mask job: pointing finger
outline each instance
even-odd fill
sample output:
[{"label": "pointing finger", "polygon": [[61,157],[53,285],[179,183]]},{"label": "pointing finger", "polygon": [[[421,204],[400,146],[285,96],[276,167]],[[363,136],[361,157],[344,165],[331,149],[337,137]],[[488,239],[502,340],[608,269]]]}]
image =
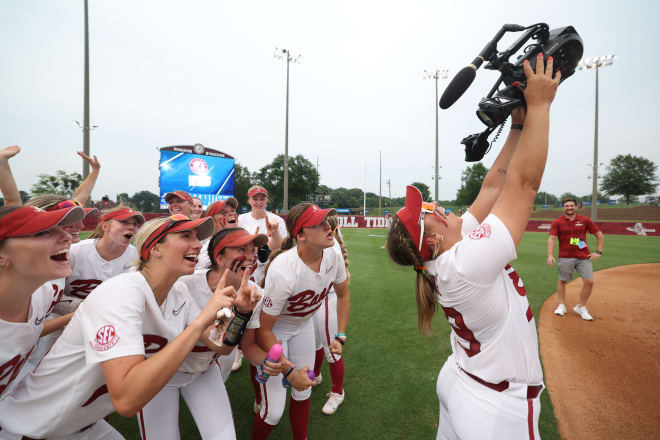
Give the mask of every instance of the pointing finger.
[{"label": "pointing finger", "polygon": [[247,269],[243,271],[243,275],[240,287],[241,292],[242,291],[248,287],[249,274],[250,275],[248,270]]},{"label": "pointing finger", "polygon": [[229,269],[226,269],[217,285],[216,290],[216,292],[221,290],[225,287],[228,275],[229,275]]}]

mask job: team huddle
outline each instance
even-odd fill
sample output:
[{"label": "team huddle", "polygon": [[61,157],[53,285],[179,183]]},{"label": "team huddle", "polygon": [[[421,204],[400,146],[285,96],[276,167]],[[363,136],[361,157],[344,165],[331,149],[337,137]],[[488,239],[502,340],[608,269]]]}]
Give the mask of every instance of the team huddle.
[{"label": "team huddle", "polygon": [[[266,210],[268,191],[257,185],[247,192],[251,211],[238,216],[235,198],[214,203],[202,214],[200,202],[181,190],[165,195],[171,216],[146,221],[142,214],[123,206],[101,214],[99,225],[90,239],[80,240],[81,221],[95,210],[84,207],[100,169],[99,161],[79,153],[94,169],[70,200],[56,195],[40,197],[21,207],[7,160],[19,151],[11,147],[0,151],[0,184],[7,206],[0,210],[0,439],[119,439],[123,437],[103,418],[114,412],[127,416],[137,415],[142,438],[178,439],[178,397],[183,396],[203,439],[234,439],[236,435],[225,382],[244,356],[248,360],[255,399],[251,439],[267,439],[282,417],[290,387],[289,412],[294,439],[306,440],[312,390],[322,379],[320,369],[324,359],[329,362],[332,390],[322,412],[332,415],[344,400],[344,362],[342,357],[350,308],[348,259],[334,209],[322,209],[309,202],[291,207],[285,221]],[[514,109],[508,139],[485,178],[479,196],[461,218],[423,199],[417,187],[407,187],[405,206],[393,216],[385,247],[394,263],[415,268],[419,329],[428,332],[438,303],[450,325],[452,353],[440,371],[436,386],[439,402],[438,439],[537,439],[543,378],[535,323],[522,280],[512,267],[546,163],[548,147],[549,110],[562,74],[539,54],[535,71],[524,61],[526,109]]]}]

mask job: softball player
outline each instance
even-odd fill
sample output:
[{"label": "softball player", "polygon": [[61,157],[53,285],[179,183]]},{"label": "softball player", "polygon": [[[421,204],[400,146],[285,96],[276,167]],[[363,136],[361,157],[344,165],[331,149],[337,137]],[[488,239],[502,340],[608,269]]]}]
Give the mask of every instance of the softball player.
[{"label": "softball player", "polygon": [[[238,206],[238,202],[234,197],[230,197],[223,201],[217,201],[210,205],[209,206],[203,216],[213,218],[215,225],[215,233],[227,227],[232,227],[237,225],[237,218],[236,209]],[[208,246],[210,238],[202,241],[202,249],[196,269],[207,269],[211,264],[211,260],[209,259]]]},{"label": "softball player", "polygon": [[[34,206],[47,211],[70,208],[76,206],[82,206],[82,204],[76,200],[67,199],[63,196],[52,194],[47,194],[30,199],[25,205],[28,206]],[[79,221],[65,227],[66,232],[70,234],[72,238],[72,243],[78,243],[80,240],[79,232],[84,228],[83,219],[80,219]],[[85,213],[85,217],[97,214],[99,209],[94,208],[84,208]]]},{"label": "softball player", "polygon": [[[171,380],[138,414],[140,432],[143,439],[153,438],[178,440],[180,438],[178,426],[179,392],[184,399],[194,418],[203,439],[235,439],[235,434],[230,403],[223,380],[223,373],[229,374],[234,356],[219,356],[207,347],[198,343]],[[253,268],[256,257],[256,247],[263,245],[268,241],[266,235],[251,235],[241,228],[230,228],[219,231],[211,240],[208,253],[213,263],[211,267],[180,279],[187,287],[192,297],[200,309],[206,305],[225,271],[229,270],[226,280],[227,285],[234,287],[237,292],[234,305],[239,314],[250,315],[261,298],[259,290],[255,284],[249,284],[248,278]],[[223,370],[222,358],[228,359]]]},{"label": "softball player", "polygon": [[68,262],[68,252],[72,238],[63,230],[63,226],[80,221],[84,215],[82,208],[76,207],[47,212],[34,207],[0,207],[0,302],[2,306],[0,310],[0,399],[7,397],[15,384],[26,362],[41,335],[48,331],[44,326],[44,319],[52,307],[53,301],[52,283],[47,280],[64,278],[71,272]]},{"label": "softball player", "polygon": [[193,215],[193,204],[194,202],[192,196],[188,193],[184,191],[178,190],[165,194],[164,199],[168,205],[168,209],[169,213],[173,215],[180,214],[190,217]]},{"label": "softball player", "polygon": [[527,104],[526,117],[520,109],[512,114],[514,124],[508,139],[484,180],[480,193],[468,212],[460,218],[433,205],[423,203],[421,193],[413,186],[407,188],[405,206],[395,215],[388,237],[388,250],[391,258],[400,265],[412,265],[417,273],[417,299],[420,330],[428,331],[438,301],[451,327],[452,353],[440,372],[436,387],[440,403],[440,410],[437,439],[480,439],[487,438],[518,439],[539,438],[538,421],[543,378],[538,352],[538,340],[533,316],[522,280],[508,263],[514,259],[528,220],[529,210],[541,181],[548,151],[549,109],[560,80],[559,72],[552,79],[552,58],[545,64],[540,55],[534,74],[528,62],[523,62],[528,85],[524,93]]},{"label": "softball player", "polygon": [[203,341],[211,349],[221,351],[209,338],[210,327],[221,307],[232,307],[234,288],[225,286],[225,279],[221,279],[214,294],[201,312],[184,284],[176,282],[179,277],[193,273],[201,245],[198,238],[205,238],[214,230],[211,219],[190,220],[182,215],[166,218],[159,218],[146,223],[137,234],[136,245],[140,252],[140,265],[137,271],[116,276],[98,286],[78,308],[62,335],[36,369],[15,387],[11,395],[0,401],[0,438],[11,439],[22,437],[43,438],[67,436],[67,438],[122,438],[101,419],[114,411],[129,417],[134,415],[166,385],[198,341]]},{"label": "softball player", "polygon": [[[266,269],[264,296],[257,338],[263,350],[268,351],[272,345],[281,339],[285,357],[299,370],[289,369],[283,375],[284,379],[293,385],[289,407],[294,439],[301,440],[307,438],[309,414],[309,399],[313,383],[307,376],[307,370],[314,364],[315,348],[313,323],[311,317],[323,303],[330,290],[334,287],[337,294],[338,331],[331,345],[331,352],[341,354],[346,338],[345,331],[350,308],[348,284],[344,262],[341,256],[332,249],[334,242],[332,231],[326,219],[327,215],[336,215],[335,209],[322,209],[310,203],[303,203],[293,207],[288,213],[286,223],[289,234],[280,251],[272,253]],[[262,404],[261,412],[254,417],[252,439],[266,439],[279,421],[284,410],[286,398],[286,389],[282,387],[282,377],[271,377],[261,386]]]},{"label": "softball player", "polygon": [[193,197],[193,206],[191,219],[196,220],[194,219],[198,219],[202,217],[203,209],[203,204],[200,198],[196,197]]},{"label": "softball player", "polygon": [[[344,361],[341,355],[333,353],[330,349],[333,337],[338,331],[337,306],[337,296],[333,287],[324,300],[323,305],[313,314],[316,346],[316,352],[314,370],[317,385],[322,382],[321,368],[324,358],[328,359],[332,383],[332,388],[328,400],[322,409],[323,413],[329,415],[334,414],[344,399],[343,383],[345,370]],[[327,218],[329,224],[334,233],[334,242],[333,249],[342,256],[346,270],[348,283],[351,275],[348,271],[348,256],[338,224],[337,217],[332,216]]]}]

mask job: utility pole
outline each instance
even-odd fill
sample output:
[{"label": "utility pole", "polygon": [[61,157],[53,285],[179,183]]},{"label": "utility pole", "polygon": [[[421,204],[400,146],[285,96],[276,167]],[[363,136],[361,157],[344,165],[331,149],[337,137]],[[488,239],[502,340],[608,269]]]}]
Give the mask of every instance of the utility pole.
[{"label": "utility pole", "polygon": [[379,153],[379,216],[383,215],[382,214],[382,150],[380,150]]},{"label": "utility pole", "polygon": [[[89,97],[89,44],[88,21],[88,0],[84,0],[84,81],[84,106],[83,125],[82,129],[83,133],[83,151],[85,155],[90,156],[90,132]],[[89,162],[83,159],[83,171],[82,175],[83,181],[89,174]]]},{"label": "utility pole", "polygon": [[437,202],[439,191],[439,166],[438,127],[438,109],[439,105],[438,94],[438,78],[447,79],[449,69],[443,68],[437,68],[431,71],[424,71],[424,79],[435,79],[435,99],[434,103],[435,111],[435,173],[434,177],[435,199]]},{"label": "utility pole", "polygon": [[391,192],[391,179],[388,179],[386,182],[386,183],[388,186],[388,193],[389,201],[390,201],[389,205],[390,209],[392,207]]}]

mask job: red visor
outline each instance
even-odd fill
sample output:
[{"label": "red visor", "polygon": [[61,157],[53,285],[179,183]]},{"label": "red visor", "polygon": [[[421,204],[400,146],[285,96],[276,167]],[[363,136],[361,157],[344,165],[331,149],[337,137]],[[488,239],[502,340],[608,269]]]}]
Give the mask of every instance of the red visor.
[{"label": "red visor", "polygon": [[193,199],[191,195],[184,191],[178,190],[176,191],[170,192],[166,194],[165,193],[164,199],[167,203],[171,203],[170,202],[173,197],[177,197],[186,201],[190,202],[192,205],[193,201]]},{"label": "red visor", "polygon": [[[412,239],[416,249],[420,249],[420,239],[421,229],[419,223],[423,201],[421,193],[416,187],[410,185],[406,187],[406,197],[404,207],[399,210],[396,215],[401,221]],[[426,261],[430,260],[430,250],[427,243],[422,239],[420,254],[423,260]]]},{"label": "red visor", "polygon": [[295,238],[303,227],[311,227],[316,226],[322,222],[327,216],[332,216],[337,215],[337,211],[333,208],[325,209],[321,209],[316,205],[312,205],[305,209],[296,222],[291,232],[291,236]]},{"label": "red visor", "polygon": [[29,235],[45,231],[57,225],[67,226],[82,220],[85,214],[83,208],[77,206],[50,211],[45,211],[33,206],[26,206],[17,209],[6,215],[0,219],[0,239]]},{"label": "red visor", "polygon": [[147,260],[151,249],[156,245],[161,238],[170,233],[180,232],[195,229],[197,233],[198,240],[204,240],[212,234],[214,230],[214,223],[211,217],[206,217],[195,220],[191,220],[186,216],[181,214],[177,214],[170,217],[168,222],[166,222],[149,235],[140,250],[140,256],[143,261]]},{"label": "red visor", "polygon": [[220,213],[227,204],[231,206],[235,209],[238,207],[238,203],[236,199],[232,197],[230,197],[223,201],[217,201],[208,207],[207,212],[207,216],[211,217]]},{"label": "red visor", "polygon": [[135,217],[139,225],[142,225],[145,221],[144,216],[139,212],[134,211],[129,208],[125,208],[107,212],[101,219],[101,221],[104,222],[111,219],[122,221]]},{"label": "red visor", "polygon": [[268,237],[264,234],[249,234],[244,228],[230,233],[218,242],[213,249],[213,260],[215,261],[220,252],[225,248],[233,248],[242,246],[251,242],[254,242],[255,247],[263,247],[268,241]]},{"label": "red visor", "polygon": [[267,190],[265,188],[261,187],[257,187],[248,192],[248,197],[252,197],[258,194],[263,194],[267,196],[268,194]]}]

